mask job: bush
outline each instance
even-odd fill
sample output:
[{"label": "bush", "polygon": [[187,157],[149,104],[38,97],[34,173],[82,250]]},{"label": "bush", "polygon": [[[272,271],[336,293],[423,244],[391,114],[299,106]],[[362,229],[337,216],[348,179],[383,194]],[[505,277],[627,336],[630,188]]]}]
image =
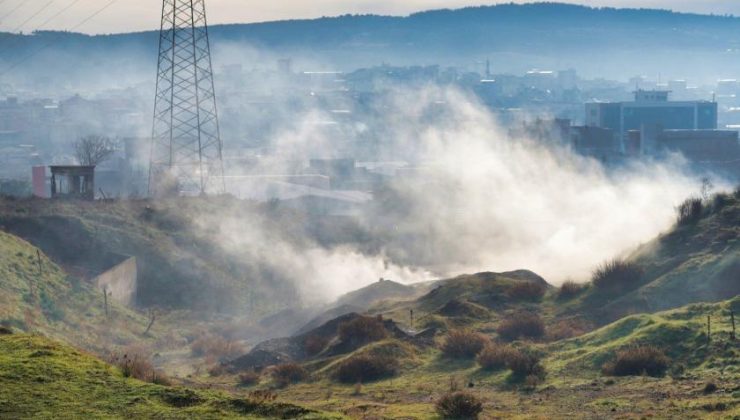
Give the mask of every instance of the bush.
[{"label": "bush", "polygon": [[534,339],[542,337],[545,333],[545,328],[544,323],[541,318],[537,314],[526,312],[521,312],[501,321],[497,329],[498,336],[510,342],[522,337]]},{"label": "bush", "polygon": [[149,358],[142,349],[135,348],[131,348],[121,354],[119,353],[111,353],[107,361],[111,364],[116,366],[120,369],[123,376],[129,378],[134,378],[143,381],[163,385],[169,385],[172,383],[165,374],[154,367]]},{"label": "bush", "polygon": [[508,289],[507,294],[509,298],[519,301],[538,301],[542,299],[547,289],[543,285],[529,281],[525,281],[516,284]]},{"label": "bush", "polygon": [[603,369],[603,373],[610,376],[628,376],[645,374],[656,377],[663,376],[668,368],[671,360],[659,349],[653,346],[639,346],[619,351],[618,351],[614,360],[604,365]]},{"label": "bush", "polygon": [[483,370],[490,371],[500,370],[506,367],[509,359],[517,350],[508,345],[490,344],[483,349],[478,355],[476,359],[478,364],[480,365]]},{"label": "bush", "polygon": [[680,226],[695,224],[701,219],[703,210],[703,203],[701,199],[695,197],[693,198],[689,198],[676,208],[677,216],[677,224]]},{"label": "bush", "polygon": [[463,391],[458,391],[445,394],[436,402],[435,407],[437,412],[442,418],[449,419],[477,419],[479,415],[483,410],[482,403],[478,398],[471,394]]},{"label": "bush", "polygon": [[443,354],[447,357],[457,359],[473,359],[490,341],[484,336],[478,333],[466,330],[453,330],[449,332],[447,337],[441,348]]},{"label": "bush", "polygon": [[398,361],[390,357],[386,357],[366,355],[357,355],[349,358],[340,364],[337,374],[337,378],[340,382],[347,383],[362,383],[376,380],[395,375],[398,368]]},{"label": "bush", "polygon": [[258,384],[260,379],[260,375],[255,372],[245,372],[240,374],[238,378],[240,386],[252,386]]},{"label": "bush", "polygon": [[543,379],[545,375],[545,368],[540,363],[540,357],[530,350],[524,350],[516,350],[508,356],[507,363],[507,367],[516,378],[523,379],[534,376],[540,379]]},{"label": "bush", "polygon": [[384,339],[387,335],[383,322],[382,317],[376,317],[360,316],[352,320],[340,324],[338,330],[339,337],[344,342],[356,345],[360,345]]},{"label": "bush", "polygon": [[568,300],[573,298],[582,293],[587,287],[587,285],[577,283],[573,281],[565,281],[561,286],[558,292],[557,300]]},{"label": "bush", "polygon": [[596,288],[604,290],[627,290],[640,282],[643,274],[642,269],[635,263],[619,259],[606,262],[597,268],[594,272],[592,278],[592,283]]},{"label": "bush", "polygon": [[316,335],[311,335],[304,338],[303,345],[305,353],[311,356],[319,354],[327,345],[329,341],[328,338],[322,336]]},{"label": "bush", "polygon": [[279,386],[283,387],[293,383],[297,383],[305,380],[308,376],[308,372],[303,367],[296,363],[287,363],[275,366],[272,372],[272,377]]}]

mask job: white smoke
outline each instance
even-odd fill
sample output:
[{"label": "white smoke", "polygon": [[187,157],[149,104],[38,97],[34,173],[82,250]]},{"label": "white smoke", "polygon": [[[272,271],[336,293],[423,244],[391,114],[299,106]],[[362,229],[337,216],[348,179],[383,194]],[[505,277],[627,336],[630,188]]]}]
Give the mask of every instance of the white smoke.
[{"label": "white smoke", "polygon": [[[431,87],[418,90],[398,90],[378,111],[390,136],[383,152],[388,158],[407,161],[413,168],[389,184],[403,207],[404,216],[383,218],[376,213],[359,219],[364,226],[388,223],[391,234],[375,239],[381,251],[371,256],[356,243],[328,249],[305,239],[286,238],[264,224],[248,218],[214,217],[220,242],[227,250],[261,262],[294,280],[308,301],[327,300],[385,277],[406,283],[430,278],[429,270],[445,276],[467,272],[531,269],[555,284],[567,278],[586,279],[594,266],[646,242],[672,226],[675,206],[699,188],[698,181],[683,173],[678,163],[636,163],[618,171],[608,172],[597,161],[579,156],[559,145],[545,145],[526,138],[511,139],[482,104],[454,89]],[[315,123],[316,113],[307,114],[304,123],[274,137],[273,142],[290,159],[308,159],[314,156],[334,156],[336,144]]]}]

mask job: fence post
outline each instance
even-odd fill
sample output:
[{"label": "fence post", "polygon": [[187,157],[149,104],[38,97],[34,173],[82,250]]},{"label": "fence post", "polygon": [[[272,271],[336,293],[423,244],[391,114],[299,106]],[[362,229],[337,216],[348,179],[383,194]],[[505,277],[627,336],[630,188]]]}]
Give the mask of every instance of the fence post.
[{"label": "fence post", "polygon": [[711,316],[709,315],[707,315],[707,342],[709,343],[711,340]]}]

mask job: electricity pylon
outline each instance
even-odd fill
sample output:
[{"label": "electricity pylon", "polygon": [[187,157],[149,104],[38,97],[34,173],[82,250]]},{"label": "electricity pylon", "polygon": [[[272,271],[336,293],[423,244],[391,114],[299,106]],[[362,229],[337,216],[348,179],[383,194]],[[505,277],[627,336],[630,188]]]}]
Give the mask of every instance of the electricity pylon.
[{"label": "electricity pylon", "polygon": [[158,65],[149,175],[149,194],[153,196],[184,193],[189,194],[224,193],[225,189],[222,151],[205,7],[205,0],[163,0],[159,48]]}]

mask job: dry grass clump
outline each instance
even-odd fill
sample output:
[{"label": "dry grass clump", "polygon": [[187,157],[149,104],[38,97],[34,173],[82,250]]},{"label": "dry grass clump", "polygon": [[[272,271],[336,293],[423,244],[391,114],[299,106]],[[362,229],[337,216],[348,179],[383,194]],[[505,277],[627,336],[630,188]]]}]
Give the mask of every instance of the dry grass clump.
[{"label": "dry grass clump", "polygon": [[502,369],[506,367],[509,359],[518,351],[509,345],[505,345],[494,343],[488,345],[477,355],[476,360],[482,369],[488,371],[494,371]]},{"label": "dry grass clump", "polygon": [[204,334],[191,343],[190,347],[192,355],[196,357],[205,357],[216,362],[224,362],[240,356],[245,353],[245,348],[235,341],[226,339],[218,335]]},{"label": "dry grass clump", "polygon": [[511,286],[507,291],[507,296],[513,300],[522,301],[540,301],[544,296],[546,292],[546,288],[543,285],[529,281],[524,281]]},{"label": "dry grass clump", "polygon": [[546,378],[546,371],[544,367],[540,362],[540,356],[532,350],[526,349],[517,349],[507,356],[507,367],[511,372],[511,381],[522,383],[525,389],[533,390]]},{"label": "dry grass clump", "polygon": [[439,416],[445,419],[477,419],[480,414],[483,410],[483,404],[477,397],[470,393],[462,391],[448,393],[444,395],[436,402],[435,407]]},{"label": "dry grass clump", "polygon": [[606,363],[602,368],[603,374],[611,376],[628,376],[647,375],[657,377],[663,376],[670,365],[670,360],[663,351],[653,346],[638,346],[618,351],[615,357],[612,361]]},{"label": "dry grass clump", "polygon": [[124,377],[137,379],[143,381],[161,385],[171,385],[171,380],[161,371],[156,369],[143,349],[133,347],[119,353],[111,353],[107,358],[107,362],[119,368]]},{"label": "dry grass clump", "polygon": [[376,317],[360,316],[356,318],[340,324],[338,330],[339,337],[343,342],[355,345],[361,345],[381,340],[387,337],[387,333],[381,316]]},{"label": "dry grass clump", "polygon": [[691,225],[696,223],[701,219],[704,207],[703,202],[701,198],[694,197],[686,200],[676,208],[677,218],[677,225],[682,226]]},{"label": "dry grass clump", "polygon": [[498,336],[504,340],[513,341],[522,338],[536,339],[545,335],[545,326],[543,321],[540,316],[534,313],[526,312],[519,312],[503,320],[499,325],[497,329]]},{"label": "dry grass clump", "polygon": [[643,270],[636,263],[630,262],[620,259],[616,259],[606,262],[597,268],[592,275],[592,282],[596,289],[614,291],[626,291],[631,289],[641,281],[643,274]]},{"label": "dry grass clump", "polygon": [[238,382],[240,386],[244,386],[246,387],[255,385],[259,383],[260,379],[260,374],[253,371],[243,372],[243,373],[239,374],[238,378]]},{"label": "dry grass clump", "polygon": [[443,355],[450,358],[457,359],[472,359],[483,350],[485,346],[489,344],[490,340],[481,334],[467,330],[460,329],[450,331],[447,336],[441,348]]},{"label": "dry grass clump", "polygon": [[397,373],[399,364],[397,360],[391,357],[385,356],[363,355],[357,355],[349,358],[341,363],[337,372],[337,378],[340,382],[347,383],[363,383],[393,376]]},{"label": "dry grass clump", "polygon": [[574,298],[580,294],[588,288],[587,284],[580,284],[573,281],[565,281],[561,286],[558,291],[557,299],[562,301],[565,300],[569,300]]},{"label": "dry grass clump", "polygon": [[274,367],[272,371],[271,376],[278,386],[284,387],[290,384],[301,382],[308,378],[308,372],[300,365],[296,363],[285,363]]}]

